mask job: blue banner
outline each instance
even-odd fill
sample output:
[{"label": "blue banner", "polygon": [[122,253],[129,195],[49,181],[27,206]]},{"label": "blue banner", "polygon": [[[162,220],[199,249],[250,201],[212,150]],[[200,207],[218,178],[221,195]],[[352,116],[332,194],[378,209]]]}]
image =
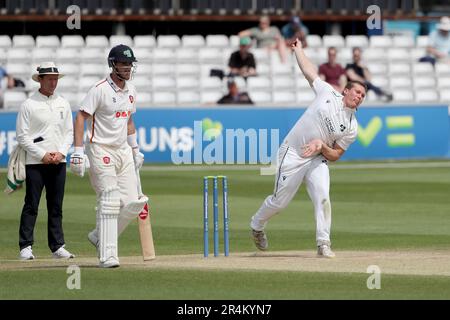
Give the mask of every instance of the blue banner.
[{"label": "blue banner", "polygon": [[[306,109],[298,108],[217,107],[218,108],[194,108],[190,109],[178,108],[139,109],[134,118],[137,129],[139,145],[147,163],[204,164],[229,164],[256,163],[269,164],[276,152],[280,143]],[[442,158],[450,156],[450,120],[447,106],[391,107],[362,107],[357,112],[359,127],[357,140],[344,155],[343,159],[349,160]],[[9,154],[16,143],[15,134],[16,113],[0,113],[0,166],[6,166]]]}]

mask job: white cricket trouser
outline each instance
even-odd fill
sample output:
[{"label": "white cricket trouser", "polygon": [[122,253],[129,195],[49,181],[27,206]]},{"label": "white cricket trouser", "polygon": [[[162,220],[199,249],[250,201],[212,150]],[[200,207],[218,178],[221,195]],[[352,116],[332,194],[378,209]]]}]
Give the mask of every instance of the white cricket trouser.
[{"label": "white cricket trouser", "polygon": [[[121,207],[122,207],[133,201],[138,201],[137,180],[134,161],[131,148],[127,144],[120,148],[114,148],[92,143],[86,147],[86,153],[89,157],[90,165],[89,177],[92,185],[97,195],[97,201],[106,187],[110,187],[116,185],[119,187]],[[129,224],[129,219],[123,219],[119,214],[119,230],[125,228],[120,228],[120,225]]]},{"label": "white cricket trouser", "polygon": [[318,245],[325,244],[330,244],[331,212],[331,207],[329,195],[330,183],[329,170],[326,159],[320,155],[312,159],[304,159],[291,147],[281,145],[278,154],[278,168],[275,183],[274,193],[266,198],[263,204],[253,217],[250,224],[252,229],[259,231],[264,229],[269,219],[287,206],[295,195],[302,183],[305,182],[308,193],[313,203],[316,223],[316,240]]}]

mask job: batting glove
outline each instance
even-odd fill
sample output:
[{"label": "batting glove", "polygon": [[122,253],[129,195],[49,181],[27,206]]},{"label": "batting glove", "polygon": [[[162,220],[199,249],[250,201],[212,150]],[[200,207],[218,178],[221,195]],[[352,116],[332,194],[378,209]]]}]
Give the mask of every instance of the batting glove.
[{"label": "batting glove", "polygon": [[133,148],[133,156],[136,169],[140,170],[143,165],[144,161],[144,154],[140,152],[138,148]]},{"label": "batting glove", "polygon": [[83,177],[85,172],[86,164],[85,158],[86,159],[87,158],[84,154],[82,148],[75,148],[75,152],[71,154],[70,161],[70,168],[71,172],[78,176]]}]

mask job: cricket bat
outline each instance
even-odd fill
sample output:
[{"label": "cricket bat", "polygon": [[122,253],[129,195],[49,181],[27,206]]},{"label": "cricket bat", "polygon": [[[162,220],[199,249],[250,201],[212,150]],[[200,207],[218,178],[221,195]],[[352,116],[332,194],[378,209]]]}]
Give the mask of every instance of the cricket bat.
[{"label": "cricket bat", "polygon": [[[148,203],[146,203],[142,211],[138,217],[138,223],[140,238],[143,260],[146,261],[152,260],[156,258],[154,245],[149,211],[148,207]],[[137,185],[139,197],[143,195],[141,183],[140,178],[140,174],[138,169],[136,169],[137,181]]]}]

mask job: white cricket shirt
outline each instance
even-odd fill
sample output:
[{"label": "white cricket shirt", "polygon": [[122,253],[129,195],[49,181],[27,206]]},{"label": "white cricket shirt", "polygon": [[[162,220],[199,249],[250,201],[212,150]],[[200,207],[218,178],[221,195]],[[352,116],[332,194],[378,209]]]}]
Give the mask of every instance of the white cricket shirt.
[{"label": "white cricket shirt", "polygon": [[81,105],[80,110],[85,112],[92,116],[87,120],[87,129],[88,133],[86,143],[97,143],[103,145],[114,147],[120,147],[127,143],[127,124],[131,114],[135,113],[136,90],[133,84],[127,83],[123,89],[119,88],[113,81],[109,75],[107,78],[99,82],[89,90]]},{"label": "white cricket shirt", "polygon": [[313,83],[313,88],[317,96],[312,103],[290,131],[284,140],[287,145],[294,148],[301,155],[301,146],[315,139],[320,139],[330,147],[337,143],[342,149],[347,150],[350,145],[354,142],[357,136],[357,129],[358,125],[355,115],[355,110],[344,106],[343,101],[343,95],[334,90],[332,86],[319,78],[316,78]]},{"label": "white cricket shirt", "polygon": [[[21,105],[17,118],[16,125],[16,138],[20,146],[24,148],[27,154],[26,159],[26,164],[42,164],[42,159],[47,152],[59,152],[66,156],[73,142],[73,124],[71,108],[69,102],[62,97],[55,94],[49,97],[46,96],[37,91]],[[67,162],[64,158],[61,162]]]}]

